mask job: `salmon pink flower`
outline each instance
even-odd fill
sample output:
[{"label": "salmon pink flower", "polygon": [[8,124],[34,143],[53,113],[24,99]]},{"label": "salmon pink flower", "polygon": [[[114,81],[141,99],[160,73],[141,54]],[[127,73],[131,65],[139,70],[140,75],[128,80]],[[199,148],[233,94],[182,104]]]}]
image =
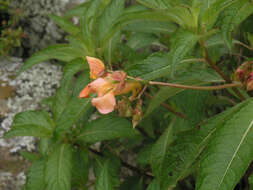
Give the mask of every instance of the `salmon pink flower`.
[{"label": "salmon pink flower", "polygon": [[102,61],[96,58],[91,57],[87,56],[86,55],[86,59],[89,65],[90,71],[90,78],[92,79],[96,79],[104,74],[105,68],[105,67]]},{"label": "salmon pink flower", "polygon": [[140,91],[142,86],[139,82],[131,81],[126,81],[127,75],[124,71],[115,71],[111,73],[107,73],[104,66],[103,62],[98,59],[86,56],[90,69],[90,77],[95,80],[87,85],[79,94],[79,98],[85,98],[89,97],[89,94],[93,93],[97,93],[97,97],[92,99],[92,105],[96,107],[100,113],[105,114],[112,112],[116,106],[116,101],[115,96],[125,94],[132,92],[132,96],[128,99],[133,100],[137,96]]}]

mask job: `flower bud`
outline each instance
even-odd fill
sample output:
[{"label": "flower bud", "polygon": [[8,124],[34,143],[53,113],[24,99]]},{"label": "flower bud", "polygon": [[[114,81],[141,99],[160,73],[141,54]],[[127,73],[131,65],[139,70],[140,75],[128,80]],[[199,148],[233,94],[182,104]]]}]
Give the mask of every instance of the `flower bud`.
[{"label": "flower bud", "polygon": [[134,129],[137,125],[141,120],[143,115],[142,106],[142,100],[138,100],[137,105],[136,103],[136,108],[134,109],[133,114],[132,122]]},{"label": "flower bud", "polygon": [[119,101],[118,100],[117,108],[119,112],[119,115],[122,117],[131,117],[132,115],[133,109],[132,109],[130,101],[126,98],[123,99]]},{"label": "flower bud", "polygon": [[238,68],[235,73],[234,76],[234,80],[236,81],[243,82],[245,75],[245,70],[244,70],[240,68]]},{"label": "flower bud", "polygon": [[249,75],[247,82],[247,91],[249,91],[253,90],[253,73],[252,71]]}]

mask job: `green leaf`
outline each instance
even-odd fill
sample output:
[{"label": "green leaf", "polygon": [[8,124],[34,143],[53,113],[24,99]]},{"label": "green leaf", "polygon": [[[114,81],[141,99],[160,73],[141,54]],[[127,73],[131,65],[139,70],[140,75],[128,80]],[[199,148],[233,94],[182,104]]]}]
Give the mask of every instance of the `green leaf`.
[{"label": "green leaf", "polygon": [[253,175],[251,174],[248,179],[249,184],[250,186],[250,190],[252,190],[253,188]]},{"label": "green leaf", "polygon": [[212,28],[215,23],[217,20],[220,13],[226,8],[238,0],[215,0],[213,1],[206,1],[205,4],[205,8],[203,13],[201,17],[201,25],[203,30],[207,31]]},{"label": "green leaf", "polygon": [[195,128],[195,129],[178,134],[176,140],[169,146],[165,160],[163,166],[160,178],[162,189],[166,189],[175,187],[178,181],[183,179],[191,173],[193,168],[197,165],[195,165],[196,160],[200,155],[204,149],[212,139],[213,136],[218,128],[222,127],[226,121],[239,111],[242,107],[248,104],[248,101],[238,105],[234,107],[229,109],[226,111],[211,118],[204,122],[200,129]]},{"label": "green leaf", "polygon": [[89,36],[98,34],[96,33],[97,25],[96,20],[103,12],[106,7],[110,2],[112,0],[93,0],[90,5],[85,15],[85,21],[86,21],[85,25],[87,33],[85,33]]},{"label": "green leaf", "polygon": [[86,1],[80,4],[69,10],[64,14],[64,18],[68,19],[74,16],[78,16],[81,17],[87,9],[87,8],[90,4],[90,0]]},{"label": "green leaf", "polygon": [[39,156],[38,154],[31,152],[25,151],[21,151],[19,152],[20,154],[21,155],[30,162],[34,162],[38,160]]},{"label": "green leaf", "polygon": [[[61,82],[61,87],[58,89],[57,90],[56,95],[54,99],[52,110],[54,115],[54,118],[56,121],[67,106],[71,98],[71,88],[73,85],[73,78],[76,73],[82,70],[86,69],[88,64],[81,59],[76,59],[72,61],[64,67],[64,73]],[[87,83],[89,82],[87,80],[86,83],[83,83],[83,85]],[[77,96],[76,93],[74,96],[78,97]],[[88,72],[87,75],[88,77]]]},{"label": "green leaf", "polygon": [[177,30],[171,37],[170,46],[171,50],[170,53],[170,57],[169,61],[171,62],[172,70],[171,69],[172,75],[176,64],[179,64],[182,59],[191,51],[195,48],[194,47],[199,39],[200,39],[200,36],[197,35],[185,30]]},{"label": "green leaf", "polygon": [[150,164],[150,157],[152,150],[152,145],[154,144],[147,144],[149,145],[145,145],[145,147],[144,147],[138,152],[136,160],[137,164],[144,166],[148,164]]},{"label": "green leaf", "polygon": [[103,13],[99,19],[98,24],[98,30],[99,38],[102,39],[104,39],[103,38],[113,25],[114,23],[121,14],[123,13],[124,9],[124,1],[112,0],[111,1],[111,3],[105,8]]},{"label": "green leaf", "polygon": [[113,186],[111,178],[109,171],[109,162],[111,161],[107,160],[103,165],[103,166],[100,172],[96,181],[95,188],[95,190],[102,190],[100,189],[107,190],[112,190],[114,189]]},{"label": "green leaf", "polygon": [[134,128],[133,130],[132,125],[128,120],[119,117],[105,116],[105,117],[95,120],[86,125],[81,131],[77,139],[83,141],[83,142],[94,143],[99,141],[116,139],[117,138],[126,138],[137,137],[135,136],[139,134],[138,133]]},{"label": "green leaf", "polygon": [[89,167],[88,150],[83,148],[81,149],[75,150],[74,154],[73,155],[73,161],[72,178],[72,184],[73,188],[77,188],[76,189],[84,187],[88,181]]},{"label": "green leaf", "polygon": [[53,138],[42,138],[44,139],[40,139],[39,146],[39,151],[42,156],[46,157],[51,147],[53,147],[52,145],[55,143]]},{"label": "green leaf", "polygon": [[78,77],[75,82],[75,84],[73,88],[73,93],[72,93],[74,97],[77,96],[79,96],[80,93],[83,88],[85,87],[84,84],[86,84],[90,82],[90,74],[87,70],[86,72],[84,72],[80,75]]},{"label": "green leaf", "polygon": [[60,136],[65,133],[80,119],[83,114],[88,111],[91,105],[91,99],[89,98],[83,98],[73,97],[68,103],[64,110],[62,112],[59,117],[56,121],[56,132],[58,136]]},{"label": "green leaf", "polygon": [[46,166],[45,175],[46,185],[47,183],[46,189],[49,190],[70,190],[71,188],[71,179],[72,159],[72,149],[70,145],[66,144],[62,144],[57,146],[56,146],[49,156],[48,159]]},{"label": "green leaf", "polygon": [[242,107],[235,113],[225,121],[223,125],[218,128],[214,135],[214,137],[210,143],[205,153],[203,158],[200,163],[199,175],[197,183],[196,189],[201,190],[217,189],[218,190],[232,190],[241,178],[251,162],[253,157],[253,128],[252,130],[253,124],[252,116],[253,112],[253,102],[251,98],[247,103],[241,103]]},{"label": "green leaf", "polygon": [[153,145],[151,155],[150,161],[151,161],[152,170],[156,177],[157,177],[158,180],[163,166],[163,164],[166,154],[168,147],[171,143],[173,140],[173,127],[174,121],[172,121],[172,122],[170,125],[163,133],[159,138],[155,144]]},{"label": "green leaf", "polygon": [[160,186],[158,181],[155,179],[149,184],[149,185],[147,189],[148,190],[160,190]]},{"label": "green leaf", "polygon": [[132,49],[137,50],[141,48],[145,48],[144,47],[152,45],[154,43],[159,43],[159,41],[157,37],[155,35],[142,33],[138,33],[134,35],[131,35],[131,36],[128,40],[127,44],[125,45],[127,45],[132,48]]},{"label": "green leaf", "polygon": [[73,24],[68,20],[62,17],[55,15],[49,15],[49,18],[53,20],[57,25],[61,27],[61,29],[62,29],[72,35],[74,35],[80,32],[79,28]]},{"label": "green leaf", "polygon": [[126,72],[131,76],[139,77],[145,80],[151,80],[162,77],[163,76],[168,75],[168,71],[170,71],[171,67],[168,60],[169,59],[169,55],[166,53],[155,53],[150,56],[146,58],[146,59],[135,64],[130,65],[127,69],[126,67]]},{"label": "green leaf", "polygon": [[119,158],[120,157],[115,156],[112,154],[108,152],[105,152],[104,155],[104,157],[95,157],[96,163],[95,161],[94,171],[96,178],[100,178],[99,177],[101,174],[102,171],[103,173],[105,162],[108,166],[108,171],[109,173],[108,178],[109,182],[113,188],[115,188],[119,186],[120,182],[119,175],[120,177],[121,166],[121,162]]},{"label": "green leaf", "polygon": [[232,42],[231,33],[237,25],[238,25],[243,21],[250,15],[253,13],[253,3],[246,0],[241,0],[233,4],[225,10],[223,19],[222,20],[222,30],[223,37],[226,43],[230,50],[231,50],[232,46],[231,48]]},{"label": "green leaf", "polygon": [[20,113],[16,115],[13,122],[11,126],[11,130],[6,133],[5,133],[4,137],[7,138],[19,136],[31,136],[44,138],[42,137],[51,137],[53,130],[54,124],[50,117],[50,115],[45,111],[26,111]]},{"label": "green leaf", "polygon": [[149,8],[156,9],[166,9],[171,6],[169,5],[168,1],[162,0],[137,0],[137,2]]},{"label": "green leaf", "polygon": [[137,21],[133,23],[128,24],[127,26],[123,28],[123,30],[128,31],[140,32],[147,33],[160,33],[169,34],[173,32],[177,29],[177,25],[173,23],[169,22],[165,22],[153,21],[146,20],[144,21]]},{"label": "green leaf", "polygon": [[25,183],[26,189],[27,190],[44,190],[46,185],[45,182],[45,164],[46,164],[45,160],[40,160],[42,159],[35,161],[30,167],[28,170],[26,184]]},{"label": "green leaf", "polygon": [[68,62],[76,58],[81,58],[85,56],[82,51],[73,47],[67,44],[56,44],[58,45],[53,45],[46,48],[36,53],[31,57],[27,60],[25,62],[20,69],[19,72],[20,73],[30,68],[36,64],[52,59],[56,59],[61,61]]},{"label": "green leaf", "polygon": [[144,11],[137,11],[131,12],[133,11],[128,12],[127,9],[124,14],[121,15],[114,25],[106,35],[103,40],[102,46],[105,47],[105,43],[106,45],[110,39],[120,30],[123,28],[124,28],[129,24],[141,21],[157,21],[174,22],[180,25],[183,25],[184,23],[182,19],[182,18],[179,17],[177,11],[173,9],[168,10],[170,11],[152,11],[148,10]]},{"label": "green leaf", "polygon": [[130,190],[128,189],[135,190],[143,190],[143,180],[141,178],[134,176],[127,178],[120,186],[119,190]]},{"label": "green leaf", "polygon": [[[172,101],[174,100],[174,101],[178,108],[179,106],[180,108],[180,112],[185,113],[186,117],[187,115],[187,120],[191,126],[197,126],[204,118],[206,114],[206,101],[210,92],[206,91],[188,90],[187,90],[180,93],[173,98]],[[215,98],[216,100],[217,102],[217,98]]]}]

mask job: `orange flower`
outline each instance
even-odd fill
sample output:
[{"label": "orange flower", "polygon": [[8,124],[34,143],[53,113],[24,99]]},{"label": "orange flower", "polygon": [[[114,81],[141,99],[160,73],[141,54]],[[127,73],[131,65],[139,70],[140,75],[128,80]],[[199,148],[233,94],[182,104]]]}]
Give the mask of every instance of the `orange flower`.
[{"label": "orange flower", "polygon": [[98,59],[86,56],[90,69],[90,77],[95,80],[87,85],[79,94],[79,98],[88,98],[90,93],[97,93],[97,98],[92,98],[92,105],[96,107],[100,113],[105,114],[112,112],[115,109],[116,103],[115,95],[119,95],[126,94],[132,91],[132,96],[128,99],[133,100],[141,89],[141,85],[139,82],[131,81],[126,81],[127,75],[124,71],[115,71],[111,73],[106,73],[105,68],[103,62]]},{"label": "orange flower", "polygon": [[102,61],[96,58],[91,57],[87,56],[86,57],[87,61],[89,65],[90,71],[90,78],[92,79],[96,79],[104,74],[105,68],[105,67]]}]

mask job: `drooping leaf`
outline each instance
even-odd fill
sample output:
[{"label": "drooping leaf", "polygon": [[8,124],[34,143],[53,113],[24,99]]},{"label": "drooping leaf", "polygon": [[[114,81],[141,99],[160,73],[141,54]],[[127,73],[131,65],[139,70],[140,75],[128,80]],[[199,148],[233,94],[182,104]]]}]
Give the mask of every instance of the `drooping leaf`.
[{"label": "drooping leaf", "polygon": [[28,136],[41,137],[41,138],[45,137],[49,137],[52,135],[53,131],[54,124],[50,117],[50,115],[45,111],[25,111],[27,112],[22,112],[16,115],[13,122],[11,126],[11,130],[6,133],[5,133],[4,137],[7,138],[19,136]]},{"label": "drooping leaf", "polygon": [[56,146],[49,156],[48,160],[46,164],[45,176],[46,184],[46,189],[49,190],[60,190],[58,189],[65,190],[70,190],[71,188],[71,179],[72,159],[72,149],[70,145],[66,144],[61,144],[57,146]]},{"label": "drooping leaf", "polygon": [[230,50],[231,50],[232,46],[231,48],[232,42],[231,33],[237,25],[238,25],[250,15],[253,13],[253,3],[246,0],[240,0],[228,7],[224,12],[224,16],[222,19],[222,31],[223,37],[226,43]]},{"label": "drooping leaf", "polygon": [[155,144],[153,145],[151,155],[150,161],[151,161],[152,170],[158,180],[162,170],[163,164],[166,154],[168,147],[173,140],[173,126],[174,122],[173,121],[170,125],[163,133],[159,138]]},{"label": "drooping leaf", "polygon": [[232,190],[240,179],[246,170],[252,160],[253,156],[253,129],[252,131],[253,123],[252,117],[253,109],[253,102],[251,98],[246,104],[242,102],[243,106],[221,126],[217,130],[205,153],[203,158],[200,163],[199,177],[197,181],[197,185],[196,189],[201,190],[217,189],[222,190]]},{"label": "drooping leaf", "polygon": [[166,189],[175,187],[178,181],[184,178],[192,172],[192,168],[196,166],[194,163],[199,156],[210,141],[212,141],[213,136],[217,130],[223,126],[225,122],[238,112],[243,107],[249,103],[244,101],[243,103],[231,108],[226,111],[219,114],[214,117],[209,119],[205,122],[203,124],[199,129],[195,129],[178,134],[176,140],[169,146],[165,160],[163,166],[160,178],[162,187],[162,189]]},{"label": "drooping leaf", "polygon": [[105,117],[95,120],[91,122],[83,128],[79,135],[78,135],[77,139],[83,141],[83,142],[94,143],[99,141],[116,139],[117,138],[129,138],[134,137],[139,134],[138,133],[135,129],[133,129],[132,125],[128,120],[119,117],[105,116]]},{"label": "drooping leaf", "polygon": [[24,71],[30,68],[36,64],[52,59],[56,59],[61,61],[68,62],[76,58],[84,58],[85,54],[81,51],[80,50],[70,46],[69,44],[59,44],[55,45],[52,45],[36,53],[27,60],[25,61],[24,65],[20,68],[19,73]]},{"label": "drooping leaf", "polygon": [[55,15],[50,15],[49,18],[53,20],[57,25],[61,27],[61,29],[62,29],[70,34],[74,35],[80,32],[79,28],[73,24],[68,20],[62,17]]},{"label": "drooping leaf", "polygon": [[46,163],[45,160],[40,160],[42,159],[35,161],[30,167],[27,174],[27,178],[25,186],[26,186],[26,190],[35,190],[33,189],[40,190],[44,190],[46,185],[45,180],[45,167]]}]

